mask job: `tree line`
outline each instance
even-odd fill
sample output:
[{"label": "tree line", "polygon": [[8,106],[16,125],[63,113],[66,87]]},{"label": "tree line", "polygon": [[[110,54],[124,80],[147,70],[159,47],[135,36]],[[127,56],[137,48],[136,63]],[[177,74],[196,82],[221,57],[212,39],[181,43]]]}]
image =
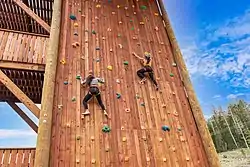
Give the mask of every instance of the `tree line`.
[{"label": "tree line", "polygon": [[232,150],[240,148],[250,148],[250,104],[249,104],[242,100],[240,100],[236,102],[228,105],[227,110],[222,110],[222,108],[221,107],[215,108],[213,108],[213,115],[207,121],[207,125],[210,132],[217,151],[218,153]]}]

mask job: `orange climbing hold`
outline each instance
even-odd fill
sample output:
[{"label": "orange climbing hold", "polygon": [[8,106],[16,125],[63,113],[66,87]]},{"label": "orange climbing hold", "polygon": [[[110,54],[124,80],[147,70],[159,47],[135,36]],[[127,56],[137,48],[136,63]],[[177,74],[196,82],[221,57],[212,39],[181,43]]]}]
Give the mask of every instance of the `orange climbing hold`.
[{"label": "orange climbing hold", "polygon": [[78,27],[79,26],[78,23],[74,23],[74,27]]}]

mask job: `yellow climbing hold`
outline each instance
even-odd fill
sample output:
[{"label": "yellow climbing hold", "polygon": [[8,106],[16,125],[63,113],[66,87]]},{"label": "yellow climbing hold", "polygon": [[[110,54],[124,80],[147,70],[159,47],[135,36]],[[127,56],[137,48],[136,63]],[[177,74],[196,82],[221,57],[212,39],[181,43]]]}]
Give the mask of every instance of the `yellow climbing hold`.
[{"label": "yellow climbing hold", "polygon": [[120,8],[120,5],[117,5],[117,8]]},{"label": "yellow climbing hold", "polygon": [[95,136],[91,136],[91,139],[93,142],[95,138],[93,137]]},{"label": "yellow climbing hold", "polygon": [[74,27],[78,27],[78,23],[74,23]]},{"label": "yellow climbing hold", "polygon": [[92,159],[91,163],[94,164],[96,163],[96,160],[94,159]]},{"label": "yellow climbing hold", "polygon": [[125,160],[125,162],[129,161],[129,157],[126,156],[124,160]]},{"label": "yellow climbing hold", "polygon": [[167,160],[164,156],[163,161],[164,162],[168,161]]},{"label": "yellow climbing hold", "polygon": [[159,14],[158,13],[154,13],[155,16],[159,16]]},{"label": "yellow climbing hold", "polygon": [[144,22],[140,22],[140,25],[144,25],[145,23]]},{"label": "yellow climbing hold", "polygon": [[127,140],[126,137],[123,137],[122,140],[124,142],[128,141]]},{"label": "yellow climbing hold", "polygon": [[97,3],[96,8],[100,8],[101,6],[102,5],[98,4]]},{"label": "yellow climbing hold", "polygon": [[66,64],[65,58],[64,60],[63,58],[60,62],[62,63],[60,64],[64,64],[62,65]]},{"label": "yellow climbing hold", "polygon": [[112,66],[108,66],[107,69],[111,71],[112,71]]},{"label": "yellow climbing hold", "polygon": [[159,141],[162,142],[164,140],[161,138],[159,138]]},{"label": "yellow climbing hold", "polygon": [[146,161],[149,162],[150,160],[149,156],[148,158],[147,156]]},{"label": "yellow climbing hold", "polygon": [[120,44],[118,44],[119,48],[122,49],[124,47]]}]

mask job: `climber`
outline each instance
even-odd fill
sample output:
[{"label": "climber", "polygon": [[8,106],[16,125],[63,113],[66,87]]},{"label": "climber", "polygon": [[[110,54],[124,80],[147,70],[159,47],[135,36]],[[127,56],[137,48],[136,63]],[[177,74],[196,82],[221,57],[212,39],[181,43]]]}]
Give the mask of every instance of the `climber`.
[{"label": "climber", "polygon": [[144,54],[145,58],[143,58],[139,56],[135,53],[133,52],[132,54],[137,58],[138,58],[143,66],[143,68],[141,68],[141,69],[137,71],[137,74],[141,80],[140,82],[141,84],[145,83],[146,79],[145,77],[145,73],[148,72],[150,78],[153,82],[157,91],[159,88],[157,83],[154,77],[154,73],[152,67],[152,59],[150,53],[146,52]]},{"label": "climber", "polygon": [[88,109],[88,105],[87,102],[91,99],[93,95],[97,98],[97,100],[103,111],[105,116],[108,116],[104,105],[101,98],[101,94],[99,89],[98,87],[98,83],[104,83],[104,80],[100,78],[94,77],[92,71],[89,71],[89,73],[88,77],[83,80],[81,78],[81,84],[89,86],[89,90],[87,95],[85,96],[83,100],[83,104],[85,109],[85,112],[82,113],[82,116],[87,115],[91,114],[90,113]]}]

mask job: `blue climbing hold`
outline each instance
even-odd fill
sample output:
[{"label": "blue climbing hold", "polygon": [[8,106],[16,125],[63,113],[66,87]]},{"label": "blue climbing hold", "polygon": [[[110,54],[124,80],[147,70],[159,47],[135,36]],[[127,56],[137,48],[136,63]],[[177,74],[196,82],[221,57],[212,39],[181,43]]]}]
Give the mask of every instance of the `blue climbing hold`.
[{"label": "blue climbing hold", "polygon": [[76,20],[76,16],[72,14],[70,16],[71,21],[72,20]]},{"label": "blue climbing hold", "polygon": [[162,130],[165,131],[170,131],[170,128],[168,126],[164,125],[163,127],[162,125]]},{"label": "blue climbing hold", "polygon": [[117,100],[118,99],[122,98],[120,97],[122,96],[118,93],[116,93]]}]

